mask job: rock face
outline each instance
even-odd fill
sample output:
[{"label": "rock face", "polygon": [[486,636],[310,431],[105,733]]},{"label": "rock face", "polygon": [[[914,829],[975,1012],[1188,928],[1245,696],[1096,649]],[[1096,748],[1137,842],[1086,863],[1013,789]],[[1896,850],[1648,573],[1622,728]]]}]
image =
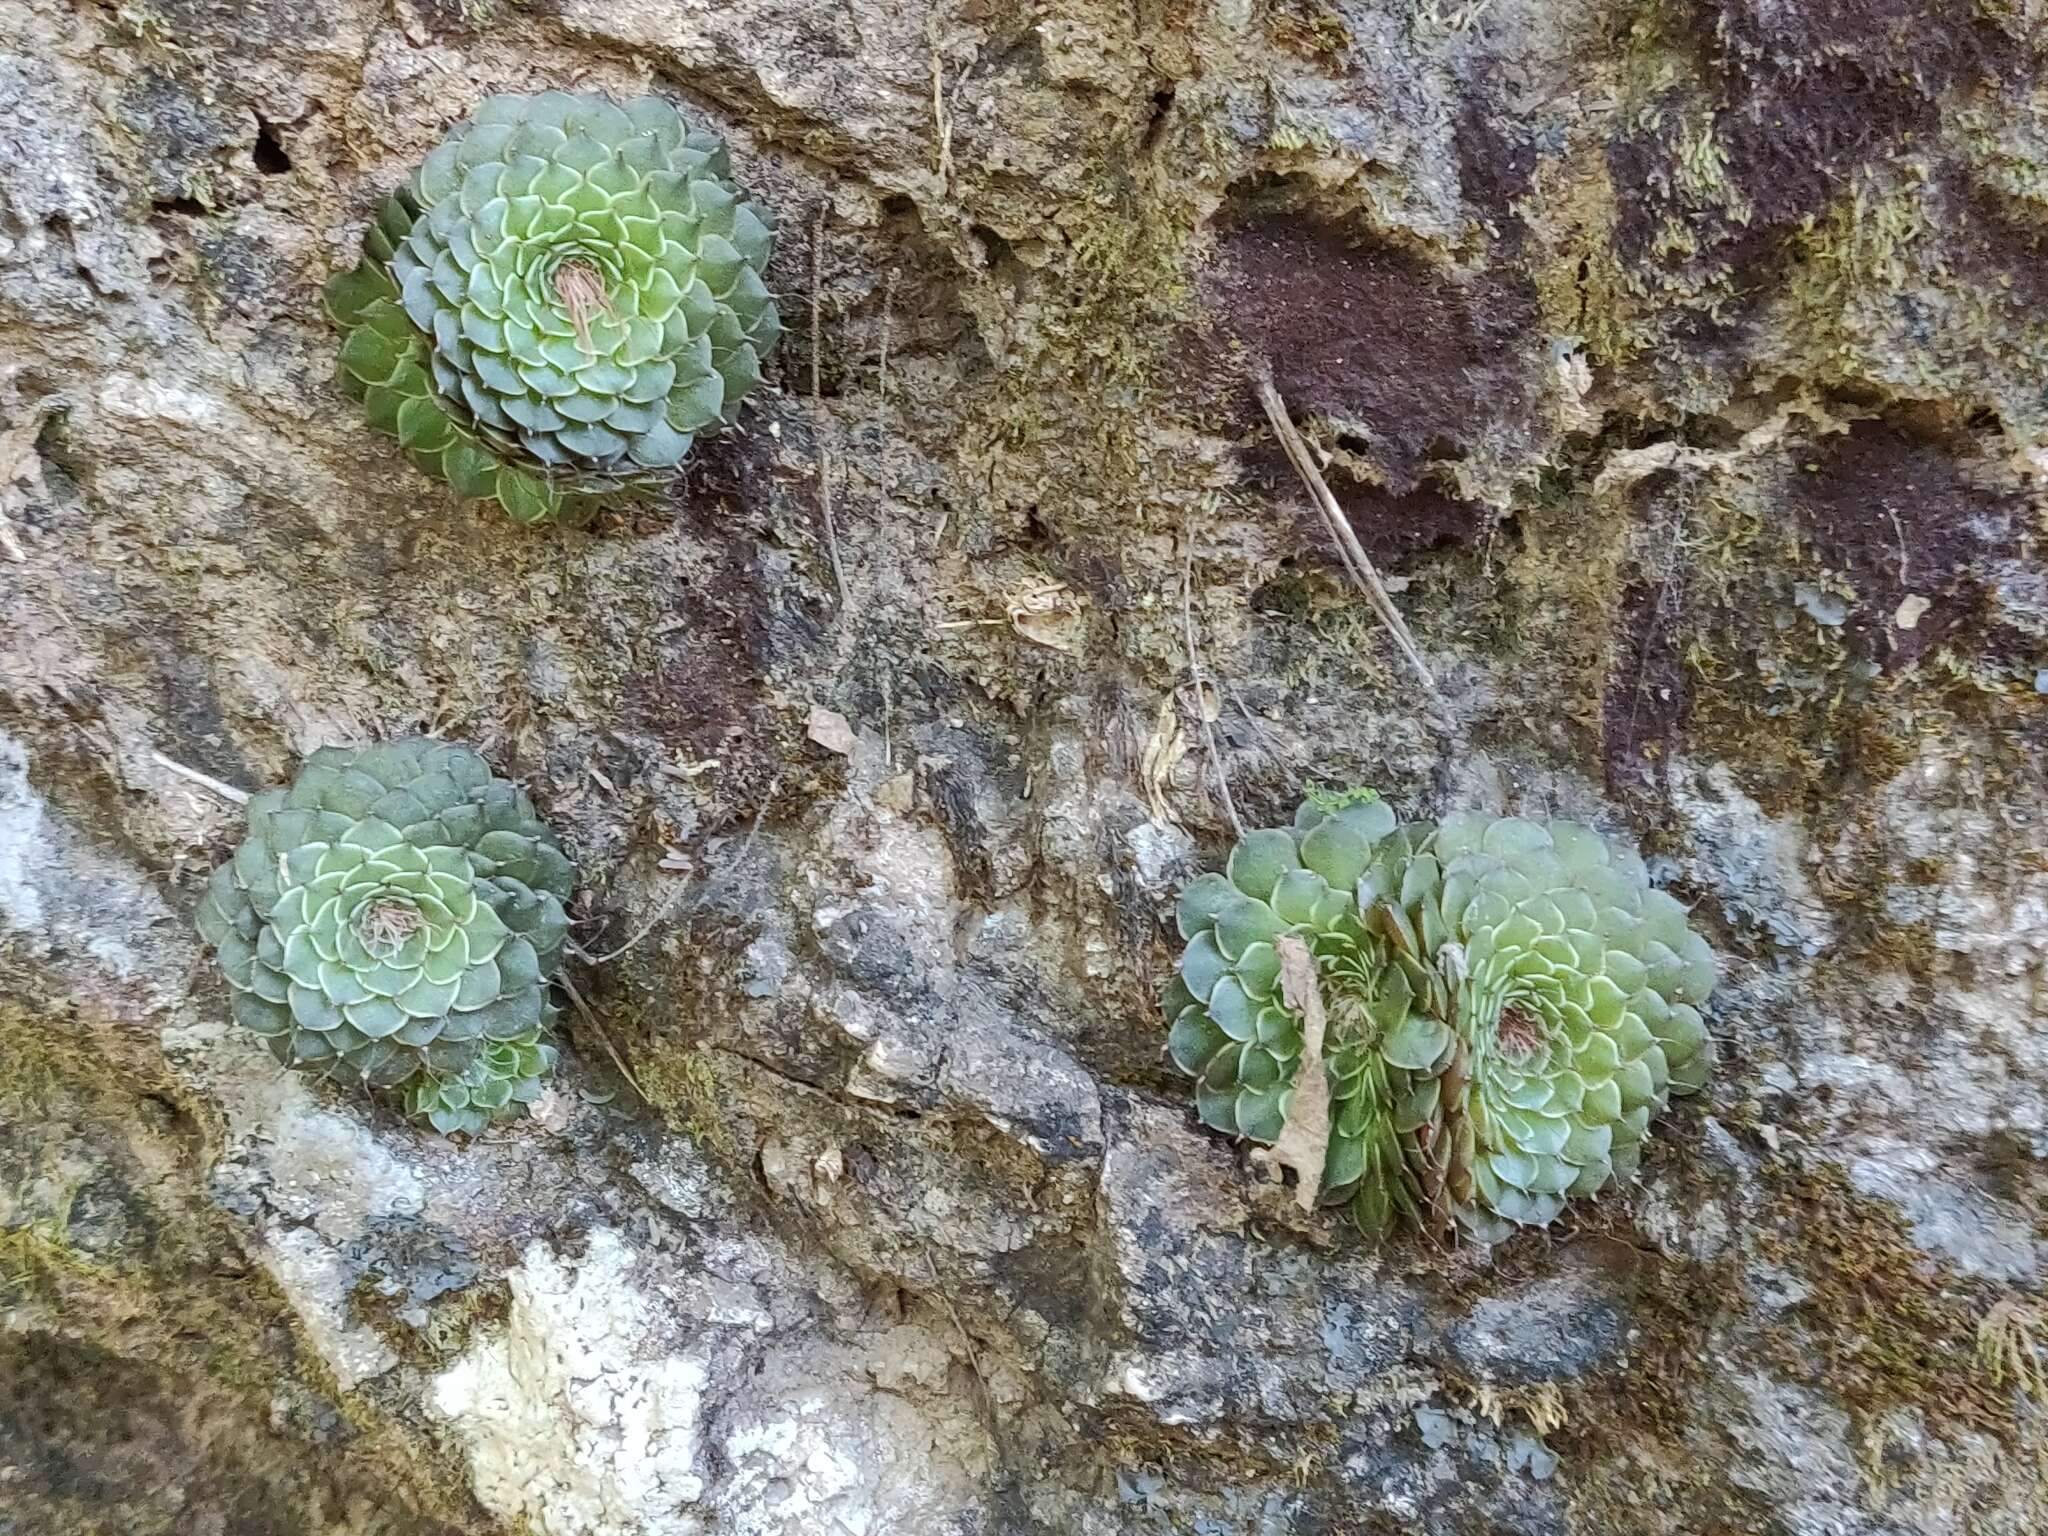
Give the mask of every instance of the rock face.
[{"label": "rock face", "polygon": [[[874,0],[311,0],[311,4],[0,2],[0,1535],[531,1532],[554,1536],[829,1533],[2016,1533],[2048,1526],[2038,1374],[2047,1354],[2048,583],[2039,479],[2048,469],[2048,88],[2034,0],[1931,8],[1867,1],[886,5]],[[1308,1218],[1191,1118],[1153,1002],[1172,961],[1171,895],[1231,840],[1219,777],[1248,824],[1284,818],[1305,782],[1372,783],[1410,816],[1456,809],[1566,815],[1629,833],[1725,957],[1715,1079],[1665,1124],[1640,1182],[1492,1252],[1366,1247],[1333,1216]],[[559,85],[663,94],[731,139],[738,177],[782,221],[778,376],[656,509],[580,531],[523,531],[424,482],[336,391],[317,289],[406,170],[485,93]],[[247,790],[282,781],[312,747],[423,731],[470,741],[528,787],[579,862],[579,962],[558,1090],[532,1122],[458,1146],[273,1064],[234,1025],[188,916],[240,817],[189,771]],[[1247,388],[1268,365],[1442,685],[1427,698],[1350,589]]]}]

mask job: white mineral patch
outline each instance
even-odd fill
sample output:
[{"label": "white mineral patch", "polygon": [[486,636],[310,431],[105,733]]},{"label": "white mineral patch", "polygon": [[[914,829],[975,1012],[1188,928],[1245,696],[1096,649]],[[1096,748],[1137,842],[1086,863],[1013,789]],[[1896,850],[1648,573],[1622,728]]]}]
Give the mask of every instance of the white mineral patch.
[{"label": "white mineral patch", "polygon": [[25,750],[11,738],[0,736],[0,916],[8,927],[27,934],[38,934],[45,920],[42,899],[30,872],[32,858],[41,854],[47,843],[42,802],[27,782]]},{"label": "white mineral patch", "polygon": [[179,426],[195,427],[207,425],[220,414],[220,401],[201,392],[131,375],[116,374],[101,386],[99,401],[102,407],[111,413],[130,420],[167,422]]},{"label": "white mineral patch", "polygon": [[698,1358],[649,1351],[660,1308],[631,1277],[633,1253],[615,1232],[602,1228],[591,1231],[582,1259],[561,1258],[537,1241],[508,1277],[513,1299],[505,1330],[472,1347],[432,1383],[428,1405],[450,1423],[467,1448],[475,1494],[488,1508],[508,1521],[524,1520],[547,1536],[693,1536],[704,1527],[693,1507],[702,1495],[700,1416],[708,1372]]},{"label": "white mineral patch", "polygon": [[105,974],[124,982],[158,974],[147,950],[173,917],[156,891],[142,879],[133,865],[110,859],[50,812],[30,781],[27,750],[13,738],[0,732],[0,931],[12,930],[26,937],[34,951],[87,956]]},{"label": "white mineral patch", "polygon": [[350,1275],[340,1255],[309,1228],[290,1227],[275,1230],[254,1251],[286,1295],[311,1343],[344,1390],[391,1369],[398,1359],[375,1332],[353,1319],[349,1299]]},{"label": "white mineral patch", "polygon": [[[902,1536],[951,1530],[956,1516],[976,1499],[976,1481],[957,1457],[971,1423],[949,1409],[935,1419],[919,1403],[928,1382],[945,1376],[945,1351],[916,1329],[897,1329],[867,1360],[862,1383],[850,1371],[818,1372],[816,1356],[789,1355],[766,1365],[766,1375],[783,1383],[732,1409],[721,1441],[725,1471],[717,1492],[718,1532],[723,1536]],[[907,1372],[894,1375],[891,1361],[907,1363]],[[817,1386],[795,1386],[804,1375],[816,1378]]]}]

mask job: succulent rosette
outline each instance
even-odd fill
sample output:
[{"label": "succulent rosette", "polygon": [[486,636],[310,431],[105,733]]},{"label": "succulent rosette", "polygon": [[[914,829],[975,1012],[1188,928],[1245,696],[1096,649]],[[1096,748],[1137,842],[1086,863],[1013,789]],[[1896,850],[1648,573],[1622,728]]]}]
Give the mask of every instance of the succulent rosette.
[{"label": "succulent rosette", "polygon": [[327,307],[345,332],[341,378],[378,428],[395,434],[417,466],[469,497],[496,500],[519,522],[579,520],[601,503],[653,486],[680,465],[697,435],[731,423],[780,335],[777,307],[762,278],[774,244],[768,220],[734,188],[726,147],[654,96],[619,104],[600,94],[553,92],[489,97],[432,152],[366,232],[363,263],[326,284]]},{"label": "succulent rosette", "polygon": [[1250,832],[1233,850],[1225,873],[1194,880],[1180,896],[1178,920],[1188,946],[1165,998],[1172,1059],[1197,1080],[1197,1109],[1207,1125],[1263,1143],[1278,1141],[1293,1101],[1304,1019],[1283,995],[1277,941],[1291,933],[1313,955],[1328,1027],[1322,1054],[1332,1118],[1321,1193],[1327,1202],[1347,1202],[1360,1228],[1376,1235],[1403,1221],[1434,1228],[1452,1221],[1484,1241],[1556,1219],[1566,1200],[1633,1176],[1650,1122],[1671,1097],[1703,1086],[1712,1050],[1699,1010],[1715,983],[1715,959],[1674,898],[1651,887],[1640,858],[1578,823],[1467,816],[1403,825],[1369,793],[1311,796],[1290,828]]},{"label": "succulent rosette", "polygon": [[408,1107],[443,1131],[476,1131],[490,1118],[518,1114],[554,1060],[543,1038],[556,1013],[547,994],[566,940],[572,867],[522,791],[495,776],[472,749],[436,741],[414,740],[361,748],[324,748],[312,754],[291,787],[251,797],[246,840],[210,880],[195,919],[230,984],[236,1022],[261,1037],[282,1064],[374,1088],[404,1088]]},{"label": "succulent rosette", "polygon": [[461,1075],[452,1078],[423,1071],[408,1081],[404,1089],[404,1105],[409,1113],[445,1134],[478,1134],[496,1120],[515,1116],[539,1097],[556,1061],[555,1047],[537,1039],[489,1042]]}]

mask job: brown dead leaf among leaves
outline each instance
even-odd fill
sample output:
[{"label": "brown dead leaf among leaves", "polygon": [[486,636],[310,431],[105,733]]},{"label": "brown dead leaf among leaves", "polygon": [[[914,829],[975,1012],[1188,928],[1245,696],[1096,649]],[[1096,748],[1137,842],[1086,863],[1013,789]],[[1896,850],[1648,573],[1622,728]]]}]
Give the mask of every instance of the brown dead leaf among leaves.
[{"label": "brown dead leaf among leaves", "polygon": [[1313,1211],[1320,1196],[1331,1131],[1329,1091],[1321,1057],[1327,1027],[1316,964],[1304,941],[1290,933],[1276,939],[1283,1000],[1302,1016],[1303,1045],[1294,1080],[1293,1098],[1280,1136],[1271,1148],[1254,1148],[1252,1161],[1275,1168],[1291,1168],[1297,1175],[1296,1203],[1302,1210]]},{"label": "brown dead leaf among leaves", "polygon": [[1034,643],[1069,654],[1080,650],[1085,634],[1085,601],[1062,581],[1046,579],[1028,586],[1013,595],[1006,606],[1006,613],[1016,632]]}]

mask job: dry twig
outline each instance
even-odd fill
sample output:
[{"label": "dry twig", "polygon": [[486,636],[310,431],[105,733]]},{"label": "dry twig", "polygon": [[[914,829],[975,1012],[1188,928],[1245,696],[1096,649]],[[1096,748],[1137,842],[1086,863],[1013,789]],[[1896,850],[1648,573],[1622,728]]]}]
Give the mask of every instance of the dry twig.
[{"label": "dry twig", "polygon": [[1403,618],[1329,488],[1267,371],[1260,374],[1256,380],[1260,402],[1274,431],[1333,539],[1350,576],[1367,596],[1385,628],[1423,684],[1435,696],[1438,688]]},{"label": "dry twig", "polygon": [[597,1039],[614,1066],[644,1103],[652,1103],[598,1022],[596,1017],[566,972],[555,977],[568,995],[579,1017]]},{"label": "dry twig", "polygon": [[927,1241],[923,1246],[928,1268],[933,1282],[934,1289],[953,1324],[966,1352],[969,1365],[986,1399],[989,1389],[987,1378],[982,1369],[973,1341],[952,1301],[938,1270],[930,1245]]},{"label": "dry twig", "polygon": [[1184,636],[1196,699],[1196,714],[1202,729],[1223,805],[1232,828],[1238,839],[1243,840],[1245,830],[1235,807],[1206,700],[1206,684],[1196,643],[1192,611],[1192,559],[1194,525],[1191,517],[1184,528],[1183,601]]},{"label": "dry twig", "polygon": [[952,152],[953,130],[961,93],[973,68],[971,60],[956,78],[949,98],[945,85],[945,66],[941,51],[938,17],[935,10],[927,19],[926,35],[930,54],[932,81],[932,105],[936,140],[934,170],[944,192],[950,193],[955,170]]},{"label": "dry twig", "polygon": [[843,612],[848,605],[848,584],[841,559],[831,499],[832,465],[828,424],[821,402],[822,312],[822,272],[824,235],[831,202],[829,197],[821,201],[812,234],[810,315],[811,325],[810,387],[818,455],[819,501],[828,555]]},{"label": "dry twig", "polygon": [[246,805],[251,797],[249,793],[202,772],[172,760],[160,751],[152,750],[151,758],[157,765],[206,789],[221,798],[237,805]]},{"label": "dry twig", "polygon": [[876,424],[878,435],[882,428],[888,397],[888,364],[892,336],[893,300],[900,269],[892,267],[886,275],[879,332],[878,379],[877,393]]}]

